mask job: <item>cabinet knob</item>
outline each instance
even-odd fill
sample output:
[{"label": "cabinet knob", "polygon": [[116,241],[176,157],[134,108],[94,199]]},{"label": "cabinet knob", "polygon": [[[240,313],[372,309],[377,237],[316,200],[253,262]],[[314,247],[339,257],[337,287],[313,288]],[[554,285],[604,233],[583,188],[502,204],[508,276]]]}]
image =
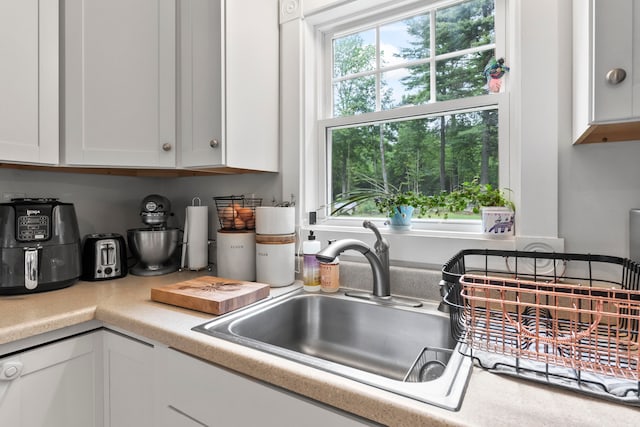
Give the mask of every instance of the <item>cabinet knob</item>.
[{"label": "cabinet knob", "polygon": [[8,380],[12,380],[16,378],[21,374],[23,367],[22,362],[18,361],[9,361],[0,365],[0,380],[4,381]]},{"label": "cabinet knob", "polygon": [[609,84],[616,85],[620,83],[625,80],[626,76],[626,72],[624,69],[620,68],[616,68],[609,70],[606,75],[606,80]]},{"label": "cabinet knob", "polygon": [[211,140],[209,144],[211,148],[216,148],[218,147],[220,143],[219,140],[214,138],[214,139]]},{"label": "cabinet knob", "polygon": [[162,149],[167,152],[171,150],[172,149],[172,145],[169,143],[165,143],[162,145]]}]

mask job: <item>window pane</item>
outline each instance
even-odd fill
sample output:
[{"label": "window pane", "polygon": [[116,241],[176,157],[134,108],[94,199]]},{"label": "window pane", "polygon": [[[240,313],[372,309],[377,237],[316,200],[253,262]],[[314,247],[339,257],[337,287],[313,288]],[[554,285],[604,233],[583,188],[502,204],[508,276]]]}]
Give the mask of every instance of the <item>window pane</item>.
[{"label": "window pane", "polygon": [[[362,178],[368,176],[376,177],[381,175],[382,168],[380,164],[380,125],[365,125],[355,127],[329,130],[331,145],[329,152],[331,153],[331,172],[330,197],[332,202],[340,198],[339,195],[359,189],[372,189],[376,180],[369,182]],[[373,200],[368,200],[351,210],[346,210],[345,214],[352,214],[370,216],[379,216]]]},{"label": "window pane", "polygon": [[383,67],[391,65],[400,64],[409,60],[416,60],[428,58],[430,55],[430,14],[424,14],[407,19],[384,25],[380,27],[381,63]]},{"label": "window pane", "polygon": [[493,43],[495,42],[494,14],[494,0],[471,0],[447,8],[436,10],[436,51],[438,55]]},{"label": "window pane", "polygon": [[493,56],[493,51],[484,51],[439,61],[436,63],[436,100],[440,101],[475,96],[487,93],[486,86],[486,81],[483,75],[484,68]]},{"label": "window pane", "polygon": [[335,78],[372,70],[375,70],[376,60],[375,35],[375,29],[365,31],[339,38],[333,40],[333,77]]},{"label": "window pane", "polygon": [[334,102],[333,111],[333,116],[335,117],[352,115],[375,111],[376,99],[376,89],[375,76],[365,76],[367,77],[354,78],[336,82],[333,87],[333,98]]},{"label": "window pane", "polygon": [[[350,127],[327,127],[326,151],[328,162],[327,202],[334,207],[342,205],[348,208],[337,214],[382,217],[375,204],[375,192],[409,190],[427,195],[454,189],[464,182],[478,178],[480,182],[498,186],[499,165],[498,152],[498,110],[496,105],[477,107],[470,112],[466,109],[477,102],[465,103],[465,99],[487,93],[487,83],[483,71],[494,55],[495,33],[495,0],[456,0],[441,7],[442,2],[428,2],[410,17],[398,14],[393,22],[370,22],[371,29],[364,31],[362,26],[353,27],[357,33],[332,39],[330,46],[333,60],[326,72],[331,75],[330,85],[322,93],[331,94],[332,117],[344,117],[334,122]],[[409,106],[454,99],[459,100],[444,107],[414,108]],[[347,118],[368,112],[367,123],[354,124],[364,118]],[[430,110],[430,115],[416,116]],[[444,109],[456,108],[462,113]],[[362,20],[353,25],[363,25]]]},{"label": "window pane", "polygon": [[398,69],[382,73],[382,110],[389,109],[405,105],[418,105],[428,103],[430,99],[430,68],[429,64],[423,64],[414,67]]},{"label": "window pane", "polygon": [[[491,44],[495,42],[494,0],[468,0],[435,11],[436,40],[432,41],[430,32],[432,12],[423,12],[412,17],[380,25],[376,28],[333,39],[332,44],[333,66],[332,75],[333,117],[345,116],[390,109],[410,105],[421,105],[433,100],[440,101],[476,96],[486,93],[486,82],[482,72],[494,53]],[[446,54],[445,59],[439,59],[434,65],[430,47],[434,42],[439,54]],[[476,47],[479,51],[462,55],[455,52]],[[433,67],[437,73],[434,87],[430,79]],[[380,51],[376,52],[376,33],[380,38]]]},{"label": "window pane", "polygon": [[410,190],[424,194],[435,194],[441,191],[454,189],[462,183],[478,177],[481,182],[498,186],[498,109],[492,109],[430,117],[329,130],[331,145],[329,151],[331,164],[330,201],[334,207],[346,204],[351,207],[338,215],[382,216],[375,207],[374,196],[357,205],[348,203],[353,200],[350,196],[361,196],[391,189]]}]

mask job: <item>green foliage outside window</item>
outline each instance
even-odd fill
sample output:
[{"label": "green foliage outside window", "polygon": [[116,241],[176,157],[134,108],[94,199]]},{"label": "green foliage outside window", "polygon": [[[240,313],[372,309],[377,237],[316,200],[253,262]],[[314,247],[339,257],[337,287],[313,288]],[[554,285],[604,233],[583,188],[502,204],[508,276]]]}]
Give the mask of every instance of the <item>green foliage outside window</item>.
[{"label": "green foliage outside window", "polygon": [[[401,28],[405,36],[394,53],[384,52],[386,44],[377,53],[374,28],[333,40],[333,117],[350,116],[401,107],[469,97],[486,94],[484,68],[494,54],[492,45],[495,41],[494,0],[471,0],[436,10],[435,21],[431,22],[429,12],[408,19],[380,26],[378,32],[383,42],[390,42],[394,29]],[[402,120],[390,120],[329,129],[328,136],[331,158],[330,200],[335,207],[359,193],[376,192],[381,194],[408,193],[415,195],[434,196],[457,189],[465,182],[471,182],[477,177],[479,183],[497,188],[499,170],[498,147],[498,109],[491,107],[419,117],[407,117]],[[380,216],[380,207],[368,198],[354,208],[333,212],[337,215]],[[435,25],[435,52],[431,52],[430,25]],[[447,55],[442,59],[430,58],[431,53]],[[435,70],[435,86],[430,73]],[[380,68],[376,70],[376,60],[380,62]]]},{"label": "green foliage outside window", "polygon": [[481,184],[477,177],[471,181],[464,182],[459,186],[451,191],[444,191],[431,195],[420,194],[410,190],[404,191],[398,188],[386,189],[382,188],[376,183],[370,181],[372,187],[366,188],[359,188],[348,194],[343,194],[334,206],[333,214],[347,213],[355,211],[361,206],[373,202],[379,213],[390,218],[396,211],[396,207],[405,205],[414,207],[417,211],[416,216],[440,217],[446,219],[455,214],[460,218],[468,218],[478,216],[482,207],[507,207],[515,212],[515,206],[510,197],[510,189],[501,190],[489,184]]}]

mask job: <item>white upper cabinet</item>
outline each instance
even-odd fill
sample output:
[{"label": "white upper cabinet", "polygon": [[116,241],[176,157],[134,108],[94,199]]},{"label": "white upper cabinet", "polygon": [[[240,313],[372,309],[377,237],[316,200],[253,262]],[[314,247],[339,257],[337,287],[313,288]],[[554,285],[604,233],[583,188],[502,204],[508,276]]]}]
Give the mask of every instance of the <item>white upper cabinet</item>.
[{"label": "white upper cabinet", "polygon": [[175,71],[176,49],[176,0],[64,0],[64,104],[63,163],[69,165],[137,167],[176,167],[176,76]]},{"label": "white upper cabinet", "polygon": [[188,168],[233,171],[277,171],[279,159],[279,38],[278,0],[61,0],[0,0],[0,161],[73,166],[137,168]]},{"label": "white upper cabinet", "polygon": [[58,33],[59,29],[58,1],[54,0],[43,1],[31,0],[0,0],[0,161],[53,164],[58,164],[59,120],[59,110]]},{"label": "white upper cabinet", "polygon": [[574,100],[573,134],[575,143],[603,142],[629,140],[640,140],[640,3],[633,0],[573,0],[574,24],[573,57],[574,65]]},{"label": "white upper cabinet", "polygon": [[278,0],[179,0],[179,123],[180,166],[188,168],[208,168],[223,167],[261,171],[277,171],[279,158],[279,55]]}]

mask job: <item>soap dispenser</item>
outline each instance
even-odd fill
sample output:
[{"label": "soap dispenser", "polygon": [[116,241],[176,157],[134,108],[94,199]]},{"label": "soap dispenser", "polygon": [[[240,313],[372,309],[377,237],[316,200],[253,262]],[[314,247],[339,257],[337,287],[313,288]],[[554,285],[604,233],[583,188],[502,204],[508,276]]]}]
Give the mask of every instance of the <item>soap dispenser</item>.
[{"label": "soap dispenser", "polygon": [[303,255],[303,278],[304,290],[311,292],[316,292],[320,290],[320,267],[319,262],[316,257],[316,255],[321,249],[321,245],[312,231],[311,230],[307,240],[303,241],[302,247]]}]

